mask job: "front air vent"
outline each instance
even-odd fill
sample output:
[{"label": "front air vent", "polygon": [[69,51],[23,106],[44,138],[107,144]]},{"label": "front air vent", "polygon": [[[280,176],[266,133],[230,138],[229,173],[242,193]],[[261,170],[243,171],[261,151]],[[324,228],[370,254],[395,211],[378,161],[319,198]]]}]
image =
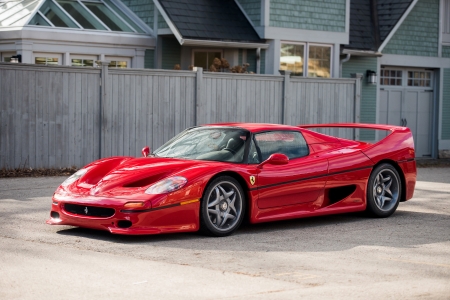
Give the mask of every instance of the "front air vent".
[{"label": "front air vent", "polygon": [[72,204],[65,204],[64,206],[64,210],[69,213],[77,215],[86,216],[105,218],[107,218],[113,216],[115,212],[115,210],[111,208],[96,207],[92,206],[88,206]]}]

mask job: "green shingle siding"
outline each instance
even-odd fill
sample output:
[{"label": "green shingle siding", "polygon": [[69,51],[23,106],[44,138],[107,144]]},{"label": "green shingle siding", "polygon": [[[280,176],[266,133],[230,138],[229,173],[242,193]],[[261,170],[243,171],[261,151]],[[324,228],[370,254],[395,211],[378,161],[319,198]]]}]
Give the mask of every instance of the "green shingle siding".
[{"label": "green shingle siding", "polygon": [[312,30],[338,32],[345,32],[346,0],[329,0],[325,1],[311,0],[270,0],[270,26],[277,27]]},{"label": "green shingle siding", "polygon": [[143,0],[122,0],[123,3],[132,11],[144,22],[151,28],[153,28],[154,12],[154,5],[153,1]]},{"label": "green shingle siding", "polygon": [[260,55],[261,56],[260,61],[260,74],[265,74],[265,70],[266,54],[266,50],[262,49]]},{"label": "green shingle siding", "polygon": [[174,69],[175,64],[180,64],[181,60],[181,47],[177,39],[173,38],[162,38],[162,69],[170,69],[168,70]]},{"label": "green shingle siding", "polygon": [[247,15],[253,23],[254,26],[260,26],[261,21],[261,0],[238,0],[239,3]]},{"label": "green shingle siding", "polygon": [[390,54],[438,57],[439,29],[439,0],[419,0],[415,6],[383,50],[381,51],[386,54]]},{"label": "green shingle siding", "polygon": [[443,46],[442,49],[442,57],[449,58],[450,58],[450,46]]},{"label": "green shingle siding", "polygon": [[145,51],[144,64],[144,68],[149,69],[154,69],[154,50],[152,49],[146,49]]},{"label": "green shingle siding", "polygon": [[[360,122],[365,123],[376,123],[376,116],[377,112],[376,107],[376,99],[377,85],[371,85],[366,83],[365,76],[367,70],[377,70],[377,58],[373,57],[352,57],[349,61],[343,64],[342,71],[342,77],[346,78],[350,78],[351,74],[360,73],[364,74],[361,87],[361,99]],[[360,138],[363,140],[375,140],[375,131],[361,130],[360,133]]]},{"label": "green shingle siding", "polygon": [[247,70],[249,73],[252,72],[256,73],[256,50],[252,50],[248,49],[247,52],[247,61],[244,63],[248,63],[250,64]]},{"label": "green shingle siding", "polygon": [[450,69],[444,69],[443,88],[442,114],[442,124],[441,139],[446,140],[450,140]]}]

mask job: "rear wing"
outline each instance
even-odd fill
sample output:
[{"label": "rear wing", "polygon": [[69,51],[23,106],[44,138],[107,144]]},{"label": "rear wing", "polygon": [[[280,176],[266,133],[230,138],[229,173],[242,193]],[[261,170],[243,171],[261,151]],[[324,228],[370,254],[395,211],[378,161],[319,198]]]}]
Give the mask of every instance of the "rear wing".
[{"label": "rear wing", "polygon": [[296,125],[299,127],[307,129],[308,128],[331,128],[335,127],[338,128],[346,128],[365,129],[384,130],[388,131],[401,130],[408,129],[405,127],[390,125],[377,124],[357,123],[331,123],[329,124],[314,124]]},{"label": "rear wing", "polygon": [[364,129],[383,130],[391,132],[386,137],[373,144],[368,144],[368,147],[362,150],[367,156],[375,161],[379,160],[382,156],[386,157],[386,156],[397,161],[410,160],[415,158],[414,143],[412,134],[409,128],[400,126],[378,124],[356,123],[332,123],[328,124],[316,124],[298,125],[298,127],[306,129],[313,128],[343,128]]}]

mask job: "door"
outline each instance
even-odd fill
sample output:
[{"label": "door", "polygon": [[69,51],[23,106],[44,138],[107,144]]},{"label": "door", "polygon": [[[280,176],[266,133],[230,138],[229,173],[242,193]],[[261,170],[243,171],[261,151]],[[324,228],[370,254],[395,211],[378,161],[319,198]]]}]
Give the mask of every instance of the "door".
[{"label": "door", "polygon": [[[379,117],[379,123],[384,124],[388,124],[408,127],[412,131],[414,139],[416,153],[416,157],[431,157],[431,151],[432,122],[433,96],[432,81],[433,77],[432,71],[425,70],[407,69],[402,70],[387,68],[382,68],[380,79],[381,83],[380,94]],[[380,133],[381,138],[386,137],[387,133]]]},{"label": "door", "polygon": [[314,155],[309,155],[308,147],[301,133],[294,131],[272,131],[256,134],[254,139],[260,156],[260,161],[266,160],[271,154],[280,153],[287,155],[290,159],[287,165],[273,165],[267,164],[263,166],[257,177],[258,187],[258,200],[257,204],[259,208],[264,209],[313,202],[323,193],[324,188],[328,172],[328,162],[326,158],[318,157]]}]

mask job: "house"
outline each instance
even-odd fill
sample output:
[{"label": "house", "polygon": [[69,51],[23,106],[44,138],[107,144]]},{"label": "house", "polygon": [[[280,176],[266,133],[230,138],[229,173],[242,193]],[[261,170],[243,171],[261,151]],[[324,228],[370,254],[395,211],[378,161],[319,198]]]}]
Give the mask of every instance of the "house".
[{"label": "house", "polygon": [[[193,66],[209,69],[216,58],[225,58],[231,67],[248,63],[248,72],[278,75],[280,70],[289,70],[295,76],[330,78],[362,76],[362,91],[359,115],[361,122],[396,124],[410,127],[414,134],[417,157],[450,157],[450,0],[249,0],[101,0],[94,2],[82,0],[28,0],[10,1],[0,3],[0,49],[2,61],[6,61],[14,55],[20,54],[22,62],[93,66],[96,60],[110,60],[113,67],[169,69],[180,68],[186,70]],[[372,141],[379,137],[374,132],[361,132],[361,139]]]}]

